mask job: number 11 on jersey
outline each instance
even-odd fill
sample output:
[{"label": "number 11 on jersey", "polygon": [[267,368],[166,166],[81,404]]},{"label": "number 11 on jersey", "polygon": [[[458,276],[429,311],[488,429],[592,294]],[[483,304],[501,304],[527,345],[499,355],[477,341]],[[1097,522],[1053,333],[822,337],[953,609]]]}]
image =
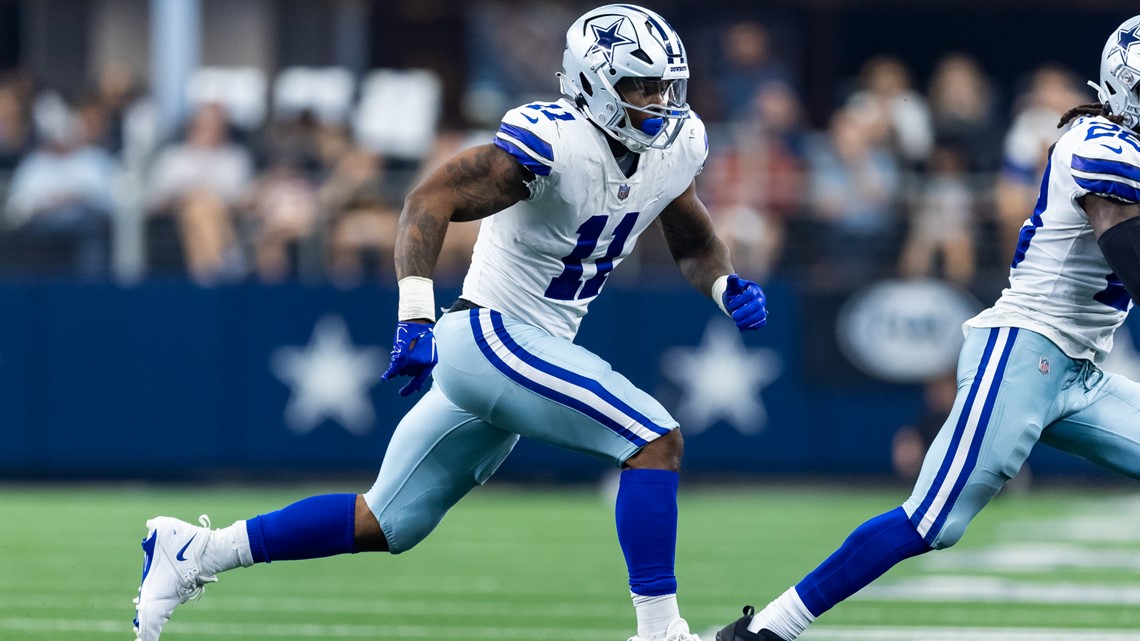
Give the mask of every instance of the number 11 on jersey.
[{"label": "number 11 on jersey", "polygon": [[611,241],[605,255],[595,261],[597,273],[582,285],[584,273],[584,260],[589,259],[596,249],[609,217],[602,215],[593,216],[587,220],[577,229],[578,239],[574,251],[561,259],[565,267],[560,275],[552,279],[545,292],[545,297],[556,300],[570,300],[592,298],[598,294],[610,272],[614,269],[614,259],[621,255],[637,220],[639,212],[626,213],[615,229]]}]

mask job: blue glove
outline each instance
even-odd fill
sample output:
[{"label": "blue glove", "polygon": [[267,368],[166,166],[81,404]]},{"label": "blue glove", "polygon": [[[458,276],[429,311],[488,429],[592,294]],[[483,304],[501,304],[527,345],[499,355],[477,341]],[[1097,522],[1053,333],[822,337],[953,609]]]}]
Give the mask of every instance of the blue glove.
[{"label": "blue glove", "polygon": [[438,360],[432,325],[418,322],[399,322],[396,329],[389,367],[380,378],[386,382],[396,376],[412,376],[412,380],[399,390],[400,396],[407,396],[421,389]]},{"label": "blue glove", "polygon": [[741,278],[736,274],[732,274],[728,277],[726,289],[722,296],[725,307],[741,332],[758,329],[765,326],[767,317],[766,298],[762,290],[758,284]]}]

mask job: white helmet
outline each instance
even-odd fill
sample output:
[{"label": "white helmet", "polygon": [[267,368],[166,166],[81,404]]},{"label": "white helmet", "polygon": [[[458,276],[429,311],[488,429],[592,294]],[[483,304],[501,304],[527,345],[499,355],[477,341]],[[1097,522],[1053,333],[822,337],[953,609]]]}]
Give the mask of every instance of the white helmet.
[{"label": "white helmet", "polygon": [[[568,31],[562,73],[558,74],[563,94],[569,98],[597,125],[632,151],[640,153],[650,148],[665,149],[673,143],[690,111],[686,96],[689,73],[686,54],[679,36],[667,22],[654,12],[630,4],[614,4],[600,7],[588,12],[573,23]],[[645,113],[648,117],[639,128],[633,126],[626,114],[627,109]]]},{"label": "white helmet", "polygon": [[1090,81],[1089,84],[1098,91],[1098,98],[1107,108],[1112,115],[1122,117],[1124,126],[1133,129],[1140,126],[1140,16],[1136,16],[1125,22],[1110,36],[1103,50],[1100,71],[1100,86]]}]

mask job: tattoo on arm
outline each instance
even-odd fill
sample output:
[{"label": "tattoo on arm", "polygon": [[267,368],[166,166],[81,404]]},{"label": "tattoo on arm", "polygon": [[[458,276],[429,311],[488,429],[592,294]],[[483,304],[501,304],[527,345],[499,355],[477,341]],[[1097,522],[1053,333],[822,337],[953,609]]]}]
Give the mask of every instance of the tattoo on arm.
[{"label": "tattoo on arm", "polygon": [[398,276],[415,275],[430,277],[433,272],[446,231],[447,222],[423,207],[408,207],[404,212],[400,219],[395,250],[395,256]]},{"label": "tattoo on arm", "polygon": [[497,146],[489,144],[472,149],[471,153],[459,155],[445,166],[446,175],[444,184],[452,193],[455,200],[455,208],[450,219],[455,222],[476,220],[490,215],[526,198],[530,194],[525,184],[528,178],[523,167]]},{"label": "tattoo on arm", "polygon": [[443,243],[449,221],[461,222],[478,220],[495,213],[527,197],[529,193],[525,181],[533,177],[506,152],[490,143],[461,152],[437,169],[408,194],[398,224],[395,249],[396,277],[415,276],[431,277]]}]

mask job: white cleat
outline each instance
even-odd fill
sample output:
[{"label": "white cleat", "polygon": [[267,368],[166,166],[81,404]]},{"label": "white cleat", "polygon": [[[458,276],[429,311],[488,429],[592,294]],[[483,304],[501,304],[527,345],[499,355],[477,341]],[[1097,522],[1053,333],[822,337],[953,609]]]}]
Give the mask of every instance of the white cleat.
[{"label": "white cleat", "polygon": [[148,533],[142,544],[144,559],[142,578],[136,603],[134,626],[137,641],[157,641],[165,624],[177,606],[201,595],[205,584],[218,581],[214,575],[203,575],[201,571],[201,554],[211,534],[210,520],[203,514],[199,519],[201,527],[170,517],[157,517],[146,521]]},{"label": "white cleat", "polygon": [[[677,618],[668,627],[664,637],[660,641],[701,641],[699,637],[695,634],[690,633],[689,627],[686,621],[682,618]],[[640,637],[634,636],[629,639],[629,641],[649,641],[644,640]]]}]

